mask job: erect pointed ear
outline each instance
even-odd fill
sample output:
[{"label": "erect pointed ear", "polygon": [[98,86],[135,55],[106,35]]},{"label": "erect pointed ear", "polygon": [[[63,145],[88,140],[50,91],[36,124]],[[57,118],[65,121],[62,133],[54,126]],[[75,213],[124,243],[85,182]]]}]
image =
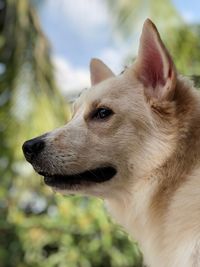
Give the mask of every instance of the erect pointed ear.
[{"label": "erect pointed ear", "polygon": [[113,74],[113,73],[101,60],[93,58],[90,63],[90,70],[91,84],[94,85],[100,83],[100,82],[109,78],[116,75]]},{"label": "erect pointed ear", "polygon": [[176,82],[176,70],[173,62],[170,56],[161,39],[156,27],[150,19],[147,19],[144,24],[141,36],[140,41],[138,56],[136,60],[135,70],[138,78],[143,84],[145,89],[145,93],[147,97],[151,97],[162,100],[171,100],[174,94]]}]

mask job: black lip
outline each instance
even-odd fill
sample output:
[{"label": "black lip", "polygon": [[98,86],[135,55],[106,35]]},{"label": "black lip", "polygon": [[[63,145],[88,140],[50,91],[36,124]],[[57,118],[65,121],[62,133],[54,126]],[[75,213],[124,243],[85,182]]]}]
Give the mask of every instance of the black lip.
[{"label": "black lip", "polygon": [[79,185],[95,183],[102,183],[109,180],[113,178],[113,177],[117,172],[117,170],[113,167],[109,166],[107,167],[103,167],[85,171],[85,172],[80,173],[71,175],[59,175],[61,174],[50,175],[46,173],[40,172],[39,174],[43,176],[44,176],[44,182],[49,186],[57,187],[62,188],[67,188],[75,185]]}]

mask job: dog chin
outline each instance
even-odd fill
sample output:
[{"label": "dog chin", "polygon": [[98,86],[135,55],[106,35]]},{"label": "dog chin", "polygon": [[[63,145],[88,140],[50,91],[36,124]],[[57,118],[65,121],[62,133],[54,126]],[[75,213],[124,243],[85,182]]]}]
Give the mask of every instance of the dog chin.
[{"label": "dog chin", "polygon": [[39,174],[43,176],[44,176],[44,180],[45,184],[53,188],[54,190],[58,191],[78,191],[82,189],[83,188],[88,188],[96,184],[100,184],[110,180],[116,175],[117,171],[118,170],[114,167],[109,165],[110,166],[99,167],[95,169],[87,170],[83,172],[75,174],[65,174],[67,175],[59,174],[52,174],[45,172],[40,171]]}]

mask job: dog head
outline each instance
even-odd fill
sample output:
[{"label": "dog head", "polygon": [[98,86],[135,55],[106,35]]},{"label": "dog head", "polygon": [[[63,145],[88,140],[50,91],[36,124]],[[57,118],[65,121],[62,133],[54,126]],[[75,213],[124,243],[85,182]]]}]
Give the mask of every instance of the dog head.
[{"label": "dog head", "polygon": [[160,166],[173,151],[176,138],[173,130],[176,126],[174,96],[176,84],[176,71],[172,60],[161,40],[158,32],[151,20],[146,20],[143,27],[140,43],[138,56],[135,63],[117,77],[101,60],[93,59],[90,65],[92,87],[84,91],[74,105],[73,118],[64,126],[37,138],[25,142],[23,146],[24,155],[38,173],[42,175],[46,184],[63,193],[70,193],[79,192],[83,194],[96,195],[104,198],[108,198],[124,190],[128,190],[140,179],[147,176],[152,170]]}]

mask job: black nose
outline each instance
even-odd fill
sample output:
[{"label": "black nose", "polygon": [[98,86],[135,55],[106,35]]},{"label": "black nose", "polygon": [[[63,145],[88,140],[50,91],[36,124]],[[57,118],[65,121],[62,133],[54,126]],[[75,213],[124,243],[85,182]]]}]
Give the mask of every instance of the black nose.
[{"label": "black nose", "polygon": [[37,138],[32,139],[27,141],[23,144],[22,149],[26,159],[27,159],[27,161],[31,162],[43,149],[45,145],[45,143],[43,139],[37,137]]}]

